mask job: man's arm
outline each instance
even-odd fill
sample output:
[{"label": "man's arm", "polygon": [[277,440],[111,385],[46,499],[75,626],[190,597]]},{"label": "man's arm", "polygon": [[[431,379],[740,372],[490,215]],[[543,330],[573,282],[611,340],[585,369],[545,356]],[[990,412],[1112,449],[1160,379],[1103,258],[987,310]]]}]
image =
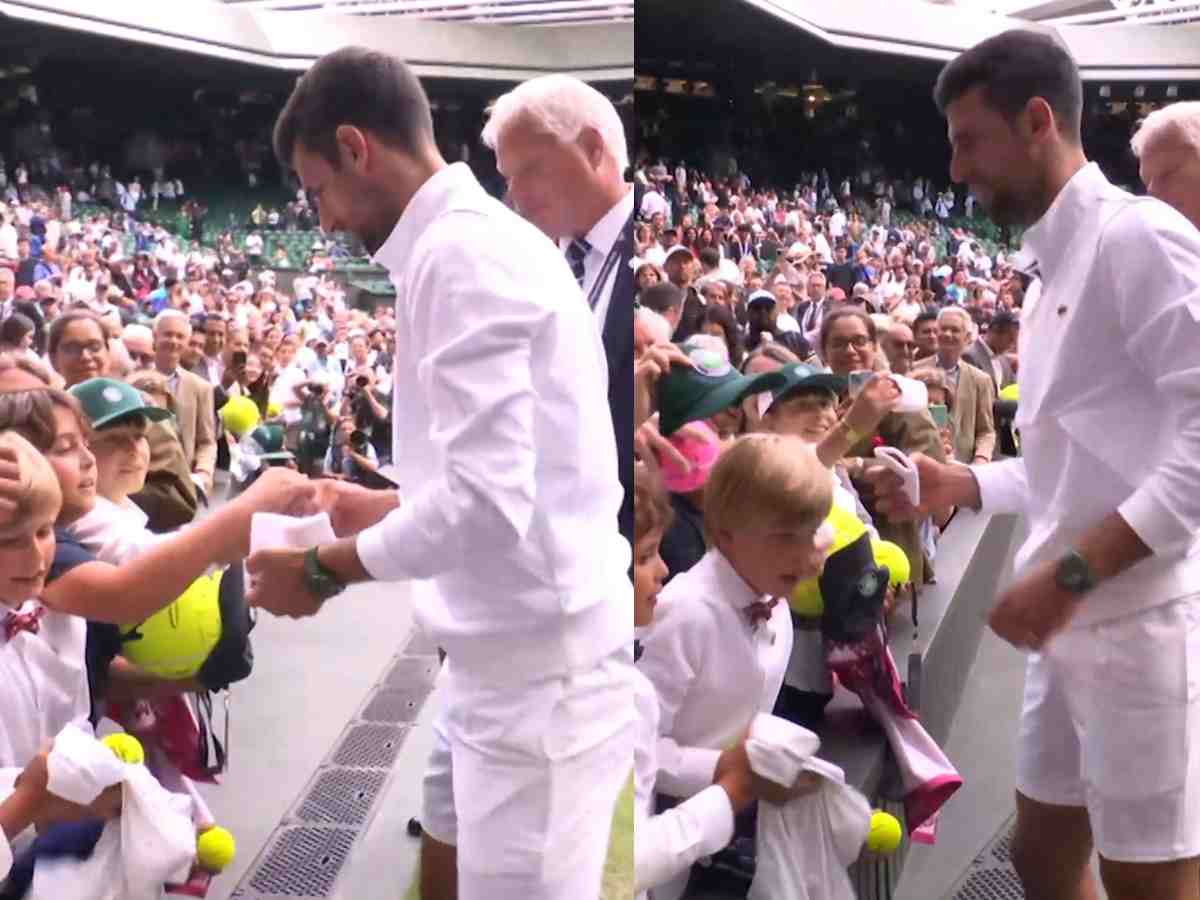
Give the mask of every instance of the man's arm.
[{"label": "man's arm", "polygon": [[206,494],[211,494],[212,490],[217,454],[217,446],[215,429],[214,402],[213,386],[203,381],[198,387],[198,393],[196,405],[197,414],[195,448],[192,470],[203,482],[202,486]]},{"label": "man's arm", "polygon": [[996,434],[994,419],[994,403],[996,396],[991,378],[982,372],[972,372],[976,393],[975,441],[973,463],[986,463],[992,460],[995,448]]}]

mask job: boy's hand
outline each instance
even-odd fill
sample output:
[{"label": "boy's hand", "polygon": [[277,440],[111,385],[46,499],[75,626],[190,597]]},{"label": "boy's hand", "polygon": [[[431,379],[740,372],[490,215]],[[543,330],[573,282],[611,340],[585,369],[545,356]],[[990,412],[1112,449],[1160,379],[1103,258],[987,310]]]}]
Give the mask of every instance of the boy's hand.
[{"label": "boy's hand", "polygon": [[851,404],[846,414],[847,425],[860,434],[868,434],[874,432],[884,417],[894,409],[900,398],[900,391],[894,380],[885,373],[880,373],[871,378],[858,394]]},{"label": "boy's hand", "polygon": [[320,511],[317,504],[317,490],[314,483],[296,471],[274,466],[265,470],[249,489],[236,500],[254,511],[306,517]]},{"label": "boy's hand", "polygon": [[50,793],[48,786],[48,763],[49,749],[35,755],[15,782],[15,792],[25,795],[34,809],[33,818],[34,824],[39,833],[53,823],[75,821],[91,818],[112,819],[120,815],[122,799],[122,785],[115,785],[105,790],[91,804],[81,805],[70,802]]}]

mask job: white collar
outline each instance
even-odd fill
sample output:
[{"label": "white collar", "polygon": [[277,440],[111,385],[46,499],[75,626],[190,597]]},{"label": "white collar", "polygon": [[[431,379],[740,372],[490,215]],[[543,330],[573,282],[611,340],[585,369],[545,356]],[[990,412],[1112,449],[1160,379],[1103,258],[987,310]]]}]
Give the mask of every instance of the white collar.
[{"label": "white collar", "polygon": [[1033,256],[1043,281],[1060,257],[1058,251],[1076,236],[1081,211],[1091,200],[1110,186],[1108,181],[1096,163],[1090,162],[1078,169],[1059,192],[1041,218],[1026,230],[1022,244],[1022,252]]},{"label": "white collar", "polygon": [[463,162],[448,165],[436,172],[421,185],[413,195],[388,237],[371,258],[373,263],[389,268],[397,267],[407,257],[418,238],[442,210],[449,205],[452,195],[460,191],[481,189],[470,168]]},{"label": "white collar", "polygon": [[[606,258],[620,237],[623,228],[633,214],[634,202],[632,186],[628,186],[627,190],[620,200],[591,227],[585,238],[591,248],[591,252],[598,252]],[[571,242],[571,238],[560,238],[559,243],[560,250],[564,251]]]},{"label": "white collar", "polygon": [[743,610],[756,603],[769,599],[758,593],[737,573],[732,564],[717,548],[709,551],[714,579],[718,584],[720,597],[729,602],[738,610]]}]

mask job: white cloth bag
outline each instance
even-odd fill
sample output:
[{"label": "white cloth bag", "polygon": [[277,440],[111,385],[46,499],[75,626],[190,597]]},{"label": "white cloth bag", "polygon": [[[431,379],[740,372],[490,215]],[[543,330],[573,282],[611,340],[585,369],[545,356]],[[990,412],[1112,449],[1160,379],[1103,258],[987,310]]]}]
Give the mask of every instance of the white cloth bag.
[{"label": "white cloth bag", "polygon": [[868,836],[872,809],[864,796],[846,783],[844,773],[838,766],[814,757],[821,743],[815,734],[797,725],[771,715],[760,714],[753,722],[746,748],[754,773],[780,784],[791,786],[804,771],[822,776],[819,789],[781,806],[761,801],[758,807],[756,845],[756,872],[748,896],[749,900],[855,900],[855,893],[846,869],[858,856]]},{"label": "white cloth bag", "polygon": [[122,814],[107,823],[91,857],[85,860],[66,859],[38,860],[28,900],[160,900],[166,882],[185,882],[196,855],[196,834],[190,798],[164,790],[144,766],[123,763],[105,746],[79,727],[70,724],[57,736],[48,760],[49,789],[53,794],[81,805],[93,802],[109,785],[122,784]]}]

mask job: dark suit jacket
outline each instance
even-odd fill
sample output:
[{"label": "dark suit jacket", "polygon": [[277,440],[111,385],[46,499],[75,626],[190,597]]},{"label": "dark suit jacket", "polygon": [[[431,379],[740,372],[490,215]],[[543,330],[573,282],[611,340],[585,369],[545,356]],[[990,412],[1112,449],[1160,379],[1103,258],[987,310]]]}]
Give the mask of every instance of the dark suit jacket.
[{"label": "dark suit jacket", "polygon": [[618,519],[621,533],[633,544],[634,540],[633,466],[634,398],[634,374],[633,317],[635,292],[634,273],[630,266],[634,253],[634,219],[640,206],[640,190],[635,186],[634,217],[627,222],[621,234],[622,247],[602,334],[609,370],[609,405],[614,427],[618,457],[618,473],[625,493]]},{"label": "dark suit jacket", "polygon": [[1013,371],[1011,361],[1005,356],[1000,356],[1000,364],[1002,372],[1002,382],[997,384],[992,368],[988,349],[983,346],[983,339],[979,338],[963,355],[963,359],[988,375],[992,381],[996,393],[1016,381],[1016,377]]}]

